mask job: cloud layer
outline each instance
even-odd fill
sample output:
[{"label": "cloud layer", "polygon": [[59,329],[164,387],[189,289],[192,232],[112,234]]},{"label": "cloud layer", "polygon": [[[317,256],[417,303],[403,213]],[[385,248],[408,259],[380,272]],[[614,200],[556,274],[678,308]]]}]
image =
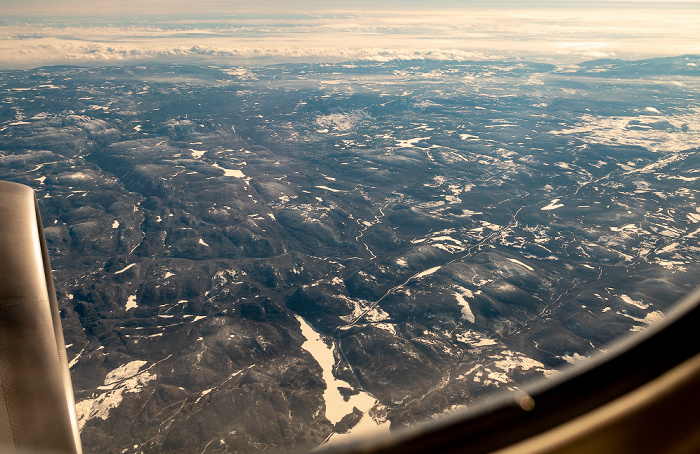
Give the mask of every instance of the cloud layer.
[{"label": "cloud layer", "polygon": [[0,66],[7,68],[69,63],[78,64],[105,64],[144,60],[181,62],[219,59],[231,63],[253,59],[272,61],[331,61],[365,59],[378,60],[419,58],[464,60],[511,57],[558,61],[567,61],[605,57],[642,58],[700,52],[700,6],[693,3],[674,4],[677,8],[668,8],[668,3],[642,2],[624,2],[613,8],[599,2],[591,1],[564,8],[545,7],[523,8],[509,1],[510,8],[483,7],[459,10],[330,12],[283,14],[248,13],[168,17],[144,16],[140,19],[123,16],[68,18],[6,18],[0,22]]}]

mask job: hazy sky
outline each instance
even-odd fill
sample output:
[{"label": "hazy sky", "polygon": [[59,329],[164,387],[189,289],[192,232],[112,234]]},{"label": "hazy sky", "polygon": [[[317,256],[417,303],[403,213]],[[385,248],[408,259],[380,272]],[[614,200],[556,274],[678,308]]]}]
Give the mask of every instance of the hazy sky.
[{"label": "hazy sky", "polygon": [[389,2],[361,0],[338,2],[308,0],[279,2],[269,1],[193,1],[130,0],[76,1],[3,0],[3,16],[0,20],[0,66],[10,68],[64,63],[81,64],[107,64],[137,61],[201,62],[205,61],[226,64],[256,61],[332,61],[362,59],[381,60],[400,58],[466,59],[523,58],[566,63],[596,58],[647,58],[700,52],[700,1],[674,2],[634,1],[605,2],[597,1],[485,1]]},{"label": "hazy sky", "polygon": [[656,1],[652,0],[620,0],[616,1],[594,0],[546,0],[534,1],[512,0],[435,0],[429,1],[419,0],[248,0],[63,0],[3,0],[3,15],[44,15],[137,14],[181,14],[200,13],[204,14],[233,13],[244,11],[271,12],[349,10],[450,9],[490,8],[503,10],[517,8],[525,9],[556,8],[601,8],[634,7],[654,5],[655,8],[668,9],[685,8],[697,3],[697,0]]}]

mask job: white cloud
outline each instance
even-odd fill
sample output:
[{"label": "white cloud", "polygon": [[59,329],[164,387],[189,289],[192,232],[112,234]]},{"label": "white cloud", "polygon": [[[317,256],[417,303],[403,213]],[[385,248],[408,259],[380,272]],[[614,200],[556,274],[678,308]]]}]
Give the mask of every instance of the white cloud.
[{"label": "white cloud", "polygon": [[95,18],[7,19],[0,26],[0,66],[9,67],[62,63],[123,62],[138,59],[266,58],[275,59],[362,59],[383,60],[417,58],[448,59],[482,59],[486,56],[514,56],[534,59],[549,58],[576,60],[608,56],[639,58],[700,52],[700,7],[690,3],[671,8],[654,2],[628,3],[613,8],[604,3],[592,2],[585,6],[552,7],[563,3],[546,3],[542,6],[525,8],[515,1],[512,8],[484,6],[486,2],[469,9],[419,11],[415,9],[332,12],[321,10],[317,13],[283,14],[211,14],[216,3],[208,3],[196,20],[187,15],[164,20],[146,16],[140,19],[106,16]]}]

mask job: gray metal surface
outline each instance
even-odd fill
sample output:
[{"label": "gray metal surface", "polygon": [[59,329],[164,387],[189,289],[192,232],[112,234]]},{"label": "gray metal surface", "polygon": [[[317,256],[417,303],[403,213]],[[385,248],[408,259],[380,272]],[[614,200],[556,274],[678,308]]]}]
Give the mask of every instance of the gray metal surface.
[{"label": "gray metal surface", "polygon": [[81,453],[74,402],[59,315],[41,224],[33,191],[28,187],[16,183],[0,182],[0,446],[4,452],[40,451],[70,453]]}]

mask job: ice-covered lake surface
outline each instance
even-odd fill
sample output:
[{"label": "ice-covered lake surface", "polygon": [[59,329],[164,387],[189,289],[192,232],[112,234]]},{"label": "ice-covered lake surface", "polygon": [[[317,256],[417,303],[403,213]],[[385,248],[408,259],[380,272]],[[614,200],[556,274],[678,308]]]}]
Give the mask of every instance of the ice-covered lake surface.
[{"label": "ice-covered lake surface", "polygon": [[700,175],[697,56],[642,61],[600,60],[564,66],[523,61],[446,61],[420,60],[277,65],[256,67],[139,65],[101,68],[57,67],[1,72],[0,177],[30,185],[36,190],[55,277],[85,450],[97,452],[243,452],[320,446],[368,433],[382,433],[462,410],[494,392],[507,392],[606,350],[612,342],[664,318],[675,300],[695,286],[699,260],[700,207],[696,200]]},{"label": "ice-covered lake surface", "polygon": [[351,435],[365,437],[382,432],[389,432],[389,422],[385,420],[377,420],[367,413],[380,402],[363,390],[345,399],[338,388],[352,388],[351,384],[336,378],[333,373],[333,369],[336,363],[335,350],[331,339],[330,347],[322,338],[303,318],[297,316],[301,329],[302,335],[307,339],[302,345],[303,349],[309,352],[322,368],[322,377],[326,387],[323,395],[326,409],[325,414],[327,419],[333,424],[337,424],[344,417],[352,413],[355,408],[362,413],[362,419],[346,434],[332,434],[326,442],[336,442],[339,438],[344,440]]}]

